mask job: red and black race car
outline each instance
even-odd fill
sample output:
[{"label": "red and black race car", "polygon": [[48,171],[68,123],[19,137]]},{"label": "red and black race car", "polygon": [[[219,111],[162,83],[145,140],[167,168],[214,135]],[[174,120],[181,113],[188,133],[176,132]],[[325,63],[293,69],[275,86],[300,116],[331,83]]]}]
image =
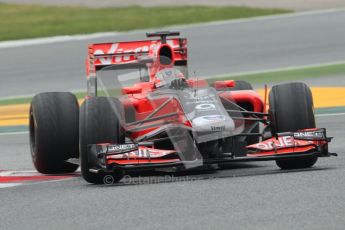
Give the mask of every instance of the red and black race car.
[{"label": "red and black race car", "polygon": [[65,92],[40,93],[33,98],[30,110],[30,138],[32,158],[35,166],[39,172],[47,174],[74,172],[79,165],[72,163],[70,159],[79,158],[83,178],[90,183],[102,183],[106,175],[111,175],[115,181],[119,181],[127,172],[134,171],[164,169],[184,170],[229,162],[275,160],[280,169],[307,168],[313,166],[319,157],[331,156],[328,150],[328,144],[332,138],[326,137],[326,130],[315,126],[312,92],[304,83],[290,83],[273,86],[269,94],[269,109],[266,113],[265,103],[248,82],[228,80],[213,82],[210,86],[206,80],[188,76],[187,39],[178,37],[180,32],[147,33],[147,37],[159,37],[151,40],[95,44],[89,45],[87,61],[87,95],[80,108],[75,95]]}]

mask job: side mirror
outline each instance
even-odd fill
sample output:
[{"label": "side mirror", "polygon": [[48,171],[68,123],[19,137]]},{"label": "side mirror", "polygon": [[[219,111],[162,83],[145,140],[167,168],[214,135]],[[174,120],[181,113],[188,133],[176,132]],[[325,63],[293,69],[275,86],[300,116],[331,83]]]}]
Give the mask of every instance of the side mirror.
[{"label": "side mirror", "polygon": [[236,86],[234,85],[236,85],[234,80],[226,80],[224,81],[215,81],[214,86],[215,89],[219,90],[227,88],[232,88]]},{"label": "side mirror", "polygon": [[122,94],[137,94],[142,92],[142,88],[138,86],[135,86],[131,87],[123,87],[122,90]]}]

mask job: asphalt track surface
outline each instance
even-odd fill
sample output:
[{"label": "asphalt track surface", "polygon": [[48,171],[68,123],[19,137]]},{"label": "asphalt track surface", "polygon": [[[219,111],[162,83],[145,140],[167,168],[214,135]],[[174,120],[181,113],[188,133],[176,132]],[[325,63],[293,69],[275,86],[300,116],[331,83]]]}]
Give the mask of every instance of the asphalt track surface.
[{"label": "asphalt track surface", "polygon": [[[189,174],[173,178],[181,182],[168,182],[173,180],[165,175],[148,177],[133,177],[133,181],[128,179],[116,186],[108,186],[88,185],[80,177],[65,180],[24,185],[12,188],[0,189],[0,229],[115,229],[321,229],[343,229],[345,224],[345,181],[345,158],[344,154],[345,116],[320,117],[317,120],[318,126],[328,128],[329,135],[336,137],[329,150],[340,153],[338,157],[320,159],[313,169],[284,172],[276,167],[274,162],[263,162],[229,165],[227,169],[199,174]],[[1,137],[1,167],[16,169],[22,168],[31,169],[28,147],[27,135],[6,135]]]},{"label": "asphalt track surface", "polygon": [[[345,115],[317,117],[318,127],[327,127],[329,136],[336,137],[330,146],[330,151],[339,153],[338,157],[320,159],[314,168],[306,170],[282,171],[277,168],[274,162],[263,162],[231,164],[222,170],[176,176],[172,179],[167,175],[161,174],[157,175],[128,178],[115,186],[100,186],[87,184],[79,177],[58,181],[31,183],[16,187],[0,189],[0,229],[166,229],[344,229],[345,221],[345,154]],[[335,27],[334,23],[344,23],[345,12],[323,15],[314,15],[268,21],[263,24],[259,21],[251,23],[223,25],[206,28],[190,28],[183,31],[194,42],[190,42],[192,66],[200,67],[204,73],[216,74],[233,71],[246,71],[284,66],[344,60],[344,31]],[[86,53],[83,42],[72,42],[52,45],[6,49],[1,50],[1,60],[5,60],[4,51],[14,59],[20,52],[23,56],[17,60],[18,66],[14,69],[1,65],[2,71],[11,76],[9,80],[1,81],[1,91],[11,87],[18,90],[15,94],[33,93],[35,89],[45,91],[47,87],[66,88],[80,88],[79,67],[84,62],[76,52]],[[29,154],[28,134],[14,135],[5,134],[0,136],[0,170],[33,170]],[[292,23],[296,23],[289,28],[296,28],[283,36],[274,30]],[[212,49],[195,49],[209,42],[211,38],[217,39]],[[308,32],[310,26],[315,28],[314,35],[324,36],[311,41]],[[264,33],[253,38],[250,29],[259,29],[261,24]],[[29,57],[28,52],[37,49],[37,59]],[[232,28],[243,32],[241,40],[238,34],[231,34]],[[237,46],[226,41],[237,36]],[[46,52],[57,52],[52,58]],[[48,57],[55,60],[54,64],[49,64]],[[214,67],[210,69],[204,67],[208,63]],[[297,32],[306,34],[300,37],[296,36]],[[15,68],[13,59],[8,64]],[[127,38],[139,36],[134,33]],[[322,28],[316,29],[318,22]],[[172,180],[180,180],[180,182],[168,182]],[[61,67],[58,61],[67,66]],[[35,84],[27,79],[36,80]],[[14,88],[13,81],[18,83]],[[200,55],[208,52],[208,56]]]}]

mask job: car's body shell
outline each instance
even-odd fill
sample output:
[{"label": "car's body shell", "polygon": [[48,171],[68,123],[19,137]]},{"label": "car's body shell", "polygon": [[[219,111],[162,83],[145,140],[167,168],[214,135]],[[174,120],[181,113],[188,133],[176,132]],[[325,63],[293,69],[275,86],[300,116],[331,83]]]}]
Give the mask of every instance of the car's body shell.
[{"label": "car's body shell", "polygon": [[[161,69],[177,65],[183,65],[187,67],[187,40],[182,38],[177,38],[173,39],[167,39],[166,44],[162,44],[161,40],[152,40],[97,44],[93,44],[89,46],[89,51],[87,61],[87,73],[89,85],[94,85],[88,88],[88,96],[96,96],[96,84],[92,84],[96,77],[97,71],[107,66],[136,65],[142,57],[154,59],[154,63],[149,67],[150,78],[150,82],[141,82],[129,87],[122,87],[122,93],[127,97],[122,97],[121,101],[125,108],[134,108],[136,112],[135,115],[135,120],[142,120],[155,109],[152,105],[153,104],[147,97],[147,94],[155,90],[154,80],[155,78],[155,73]],[[231,94],[225,91],[218,95],[221,97],[236,101],[239,104],[246,104],[251,106],[253,112],[264,112],[264,106],[263,101],[258,93],[252,90],[234,91]],[[160,63],[159,58],[162,49],[170,49],[173,51],[171,57],[173,63],[166,65]],[[190,86],[194,87],[197,85],[201,87],[207,86],[207,81],[200,79],[188,79],[187,81]],[[133,139],[137,139],[151,131],[152,133],[152,129],[138,131],[131,134]],[[167,114],[172,112],[171,108],[176,107],[168,105],[160,111],[159,114]],[[185,121],[182,109],[180,111],[180,121]],[[170,102],[175,105],[179,102],[173,101]],[[153,103],[158,106],[160,102]],[[190,126],[186,120],[185,125]]]},{"label": "car's body shell", "polygon": [[[158,129],[162,129],[161,125],[144,129],[134,130],[137,124],[135,122],[147,119],[157,108],[164,103],[164,100],[152,102],[147,95],[156,90],[155,85],[155,75],[159,70],[175,66],[182,66],[187,68],[188,61],[187,56],[187,39],[183,38],[166,39],[165,37],[161,39],[138,41],[93,44],[89,46],[86,67],[88,86],[88,94],[86,99],[97,96],[97,72],[108,66],[119,66],[123,67],[139,65],[149,59],[152,60],[148,66],[150,80],[147,82],[141,82],[129,87],[122,87],[122,94],[125,96],[119,97],[125,112],[134,110],[134,118],[130,121],[121,122],[123,127],[131,139],[138,144],[135,149],[124,151],[112,151],[111,148],[115,148],[114,143],[100,144],[93,151],[100,159],[100,154],[104,154],[104,161],[106,166],[98,168],[94,170],[107,170],[107,165],[128,166],[139,165],[147,167],[164,167],[177,165],[184,161],[173,150],[159,150],[149,147],[140,145],[140,141],[146,136],[151,133],[155,133]],[[209,162],[222,162],[240,160],[269,160],[287,157],[299,157],[296,154],[308,155],[321,154],[327,155],[327,144],[330,140],[324,134],[323,138],[317,139],[310,138],[300,139],[293,133],[288,133],[278,137],[272,137],[262,142],[247,146],[248,152],[247,156],[235,159],[234,157],[221,159],[214,159]],[[252,112],[265,114],[265,106],[261,97],[253,90],[227,91],[219,91],[219,97],[224,99],[233,101],[240,106],[245,105]],[[168,105],[161,108],[155,116],[162,116],[175,113],[175,116],[166,117],[159,120],[165,122],[170,121],[174,117],[174,122],[183,126],[193,128],[189,120],[186,118],[182,108],[179,109],[179,105],[177,100],[171,100]],[[188,86],[194,87],[200,85],[200,88],[208,84],[205,80],[187,79]],[[224,81],[215,83],[215,88],[233,86],[233,82],[229,81]],[[169,64],[161,60],[162,56],[168,57],[171,61]],[[319,129],[315,129],[308,132],[319,132]],[[268,120],[268,115],[263,117]],[[307,132],[302,129],[301,132]]]}]

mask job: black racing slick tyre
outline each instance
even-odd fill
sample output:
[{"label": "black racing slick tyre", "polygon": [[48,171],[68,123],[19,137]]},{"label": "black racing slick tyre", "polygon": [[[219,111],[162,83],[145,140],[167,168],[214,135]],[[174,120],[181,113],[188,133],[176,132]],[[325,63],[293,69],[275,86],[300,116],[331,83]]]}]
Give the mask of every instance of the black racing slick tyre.
[{"label": "black racing slick tyre", "polygon": [[[316,127],[313,109],[313,100],[311,91],[309,87],[303,83],[289,83],[273,86],[269,96],[269,112],[271,117],[272,133],[287,132],[293,132],[301,129],[314,128]],[[317,160],[317,156],[308,157],[295,159],[288,159],[276,160],[277,165],[282,169],[291,169],[308,168],[313,166]]]},{"label": "black racing slick tyre", "polygon": [[79,107],[76,98],[73,94],[66,92],[51,92],[47,93],[41,93],[35,96],[31,103],[29,117],[29,124],[30,144],[31,154],[34,165],[38,172],[46,174],[67,173],[73,172],[78,168],[78,164],[73,164],[65,161],[71,158],[77,158],[79,154],[78,137],[79,111]]},{"label": "black racing slick tyre", "polygon": [[95,159],[90,150],[90,145],[100,143],[116,143],[121,144],[125,142],[125,136],[120,124],[120,103],[117,98],[101,97],[95,97],[85,100],[80,109],[80,121],[79,128],[80,138],[79,143],[80,152],[81,172],[84,179],[89,183],[100,184],[107,183],[110,178],[111,183],[119,182],[123,176],[121,172],[117,172],[112,174],[107,174],[99,172],[98,173],[90,172],[90,169],[99,167],[98,162],[92,159]]}]

